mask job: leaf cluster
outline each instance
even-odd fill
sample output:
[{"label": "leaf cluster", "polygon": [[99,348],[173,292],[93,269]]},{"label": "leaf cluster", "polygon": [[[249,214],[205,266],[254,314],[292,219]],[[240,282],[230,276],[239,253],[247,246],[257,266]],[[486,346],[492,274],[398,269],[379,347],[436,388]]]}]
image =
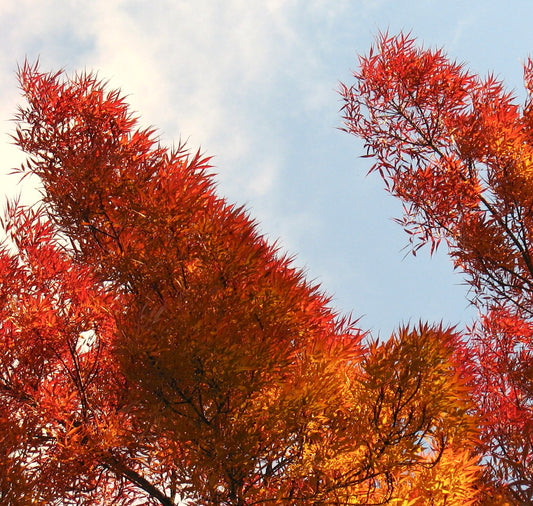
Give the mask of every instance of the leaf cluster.
[{"label": "leaf cluster", "polygon": [[374,342],[350,320],[333,312],[327,297],[257,232],[245,209],[231,205],[216,193],[208,159],[183,147],[162,148],[152,129],[141,130],[119,91],[111,91],[91,73],[70,78],[61,73],[45,73],[26,63],[18,73],[27,104],[18,111],[15,141],[28,156],[20,172],[41,178],[42,205],[30,209],[11,201],[1,223],[7,239],[0,256],[0,449],[6,457],[0,464],[0,497],[5,504],[163,504],[248,505],[261,504],[422,504],[462,504],[477,494],[478,469],[474,458],[475,428],[467,407],[468,390],[455,356],[462,343],[454,330],[424,325],[402,329],[386,343]]},{"label": "leaf cluster", "polygon": [[475,302],[485,315],[470,333],[471,339],[464,352],[482,432],[481,453],[489,464],[487,472],[488,480],[521,504],[532,502],[531,433],[532,421],[530,380],[533,267],[532,259],[533,207],[532,166],[533,154],[531,85],[533,65],[529,59],[523,69],[528,96],[522,107],[494,76],[481,77],[467,71],[463,65],[450,60],[442,50],[422,48],[408,35],[380,34],[368,55],[360,58],[353,85],[341,85],[345,130],[363,139],[369,157],[375,159],[371,170],[380,172],[389,191],[404,203],[404,216],[399,220],[409,235],[413,254],[424,244],[429,244],[432,252],[444,240],[456,268],[464,272]]}]

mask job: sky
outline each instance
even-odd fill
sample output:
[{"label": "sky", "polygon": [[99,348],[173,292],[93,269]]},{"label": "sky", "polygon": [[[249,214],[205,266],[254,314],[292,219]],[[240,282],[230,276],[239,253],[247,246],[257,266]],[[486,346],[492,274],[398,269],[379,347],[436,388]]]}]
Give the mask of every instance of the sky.
[{"label": "sky", "polygon": [[337,0],[0,0],[0,194],[12,196],[22,191],[22,199],[33,202],[37,195],[30,180],[21,187],[10,171],[25,159],[9,140],[14,127],[12,119],[21,100],[16,79],[17,65],[39,58],[41,70],[94,71],[112,87],[121,89],[140,118],[141,127],[156,126],[163,143],[170,146],[184,140],[192,151],[199,149],[212,158],[219,193],[233,203],[244,204],[259,224],[259,230],[282,248],[331,298],[331,305],[342,314],[351,313],[362,329],[371,331],[376,336],[387,337],[398,325],[427,321],[465,327],[476,317],[476,310],[468,304],[468,290],[460,273],[454,271],[444,249],[432,257],[425,248],[414,257],[405,249],[409,238],[392,219],[401,215],[401,204],[386,193],[377,174],[367,175],[369,165],[359,140],[341,131],[339,83],[351,84],[351,72],[357,68],[357,55],[366,53],[379,31],[409,32],[427,47],[444,47],[450,58],[466,63],[470,70],[483,75],[493,72],[522,98],[522,63],[533,51],[533,4],[529,1]]}]

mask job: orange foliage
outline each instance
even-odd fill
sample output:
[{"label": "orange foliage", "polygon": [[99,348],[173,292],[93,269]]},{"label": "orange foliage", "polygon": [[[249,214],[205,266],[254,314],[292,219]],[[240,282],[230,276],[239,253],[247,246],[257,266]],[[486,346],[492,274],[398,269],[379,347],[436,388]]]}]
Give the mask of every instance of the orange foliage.
[{"label": "orange foliage", "polygon": [[[421,245],[430,243],[432,252],[444,239],[456,267],[465,271],[480,309],[487,313],[472,331],[465,355],[467,368],[472,377],[473,395],[482,430],[481,454],[485,463],[487,478],[493,487],[519,504],[531,503],[533,499],[533,439],[533,393],[531,389],[533,302],[533,178],[533,104],[531,90],[533,63],[529,60],[525,66],[525,79],[528,96],[523,107],[518,106],[515,99],[493,75],[483,79],[466,71],[464,66],[449,60],[442,51],[417,47],[415,39],[405,35],[391,36],[383,34],[366,57],[361,57],[353,86],[342,86],[345,130],[364,140],[368,156],[376,160],[371,170],[381,174],[390,192],[403,200],[405,212],[401,222],[410,236],[414,254]],[[499,494],[496,504],[505,502]]]},{"label": "orange foliage", "polygon": [[468,408],[468,390],[455,356],[462,343],[453,330],[427,326],[401,330],[386,343],[373,342],[351,322],[340,317],[329,307],[327,298],[260,236],[245,210],[231,205],[215,193],[208,160],[179,146],[171,151],[160,146],[152,131],[140,130],[118,91],[108,91],[93,75],[46,74],[27,64],[20,71],[21,85],[28,103],[19,110],[15,141],[29,156],[21,171],[39,176],[44,194],[40,208],[25,208],[12,202],[1,225],[9,237],[0,255],[0,448],[6,457],[0,464],[0,496],[3,504],[191,504],[214,505],[291,504],[374,504],[387,502],[433,500],[435,504],[465,504],[477,496],[477,468],[472,456],[476,432]]}]

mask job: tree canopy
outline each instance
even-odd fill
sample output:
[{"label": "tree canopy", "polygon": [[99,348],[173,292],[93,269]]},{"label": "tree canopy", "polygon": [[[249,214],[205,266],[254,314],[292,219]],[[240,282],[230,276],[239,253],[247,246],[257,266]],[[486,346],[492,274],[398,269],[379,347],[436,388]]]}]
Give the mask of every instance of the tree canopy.
[{"label": "tree canopy", "polygon": [[464,272],[482,316],[479,323],[468,331],[467,361],[473,387],[472,394],[481,429],[480,451],[484,461],[486,477],[522,505],[533,501],[533,368],[532,318],[533,314],[533,189],[532,185],[533,137],[533,61],[527,60],[524,66],[524,78],[527,95],[523,106],[492,74],[485,78],[468,72],[464,66],[448,59],[442,50],[426,49],[417,45],[415,39],[406,35],[390,36],[383,33],[367,56],[361,57],[354,84],[343,87],[345,129],[364,140],[368,156],[374,159],[372,170],[380,173],[391,193],[402,200],[405,212],[401,222],[409,235],[415,253],[421,245],[429,243],[432,251],[444,240],[456,268]]},{"label": "tree canopy", "polygon": [[446,242],[456,266],[465,271],[484,315],[477,326],[464,332],[438,323],[401,327],[387,340],[377,340],[333,309],[327,296],[260,234],[246,210],[229,203],[216,192],[209,159],[182,146],[165,148],[151,129],[142,129],[119,91],[110,89],[93,74],[47,73],[27,62],[18,71],[25,102],[18,111],[14,141],[28,155],[20,174],[38,176],[43,198],[31,208],[9,200],[0,224],[6,237],[0,251],[0,452],[0,498],[3,504],[100,505],[114,504],[195,505],[328,504],[458,505],[519,503],[531,499],[531,283],[529,219],[530,104],[520,109],[498,81],[471,75],[439,51],[420,49],[409,36],[383,37],[361,62],[353,85],[342,87],[346,130],[361,137],[390,190],[406,203],[404,222],[416,250],[420,244]]}]

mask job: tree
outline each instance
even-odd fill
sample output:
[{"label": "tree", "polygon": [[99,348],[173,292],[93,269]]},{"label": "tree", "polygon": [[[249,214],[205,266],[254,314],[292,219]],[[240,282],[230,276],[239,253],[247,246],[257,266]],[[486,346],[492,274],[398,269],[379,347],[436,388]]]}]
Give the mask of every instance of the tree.
[{"label": "tree", "polygon": [[10,201],[1,224],[7,237],[0,252],[0,448],[6,457],[0,464],[0,495],[3,504],[192,504],[213,505],[294,504],[468,504],[475,500],[479,486],[474,423],[469,413],[469,392],[456,358],[463,342],[453,329],[427,325],[401,329],[386,342],[377,342],[329,307],[327,297],[257,232],[245,210],[231,205],[216,194],[207,158],[187,152],[184,145],[171,150],[161,146],[151,130],[140,130],[121,95],[90,74],[43,73],[26,63],[18,73],[27,104],[18,110],[15,141],[29,156],[20,171],[41,178],[42,203],[29,208]]},{"label": "tree", "polygon": [[364,140],[367,155],[375,160],[371,171],[378,171],[392,194],[400,198],[404,205],[404,216],[400,221],[409,235],[414,254],[421,245],[429,243],[432,252],[444,240],[456,268],[464,272],[472,290],[473,300],[484,314],[479,323],[469,330],[470,340],[464,351],[473,387],[472,394],[481,428],[480,451],[484,458],[486,479],[496,488],[491,493],[507,495],[509,501],[524,504],[533,502],[533,339],[533,185],[533,62],[529,59],[524,67],[527,97],[523,106],[491,75],[484,79],[465,70],[464,66],[448,59],[443,51],[418,47],[412,36],[382,34],[367,56],[361,56],[353,85],[341,87],[344,105],[345,130]]}]

